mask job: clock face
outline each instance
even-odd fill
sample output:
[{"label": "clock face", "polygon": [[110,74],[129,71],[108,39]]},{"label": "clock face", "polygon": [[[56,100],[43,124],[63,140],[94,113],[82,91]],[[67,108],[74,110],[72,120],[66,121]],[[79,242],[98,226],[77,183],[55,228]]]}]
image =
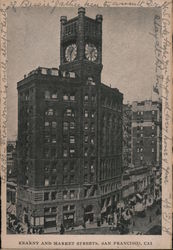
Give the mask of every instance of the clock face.
[{"label": "clock face", "polygon": [[85,49],[85,55],[88,60],[93,62],[96,61],[97,57],[97,53],[98,55],[97,50],[97,49],[94,44],[88,43],[90,44],[86,44]]},{"label": "clock face", "polygon": [[65,50],[65,57],[68,62],[74,61],[77,55],[77,48],[76,44],[72,44],[68,46],[67,47]]}]

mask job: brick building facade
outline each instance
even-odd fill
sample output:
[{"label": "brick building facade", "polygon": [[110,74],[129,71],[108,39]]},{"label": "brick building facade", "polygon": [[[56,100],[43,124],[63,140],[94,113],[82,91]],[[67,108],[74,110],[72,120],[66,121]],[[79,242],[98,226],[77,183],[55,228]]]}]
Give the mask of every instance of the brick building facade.
[{"label": "brick building facade", "polygon": [[162,116],[161,118],[162,110],[162,106],[160,101],[156,101],[146,100],[147,101],[135,102],[132,103],[132,109],[133,115],[132,120],[133,148],[132,161],[135,166],[153,166],[151,167],[161,166],[161,151],[162,133],[161,126]]},{"label": "brick building facade", "polygon": [[59,226],[62,222],[65,226],[80,225],[87,221],[95,221],[115,207],[117,202],[120,198],[120,188],[122,169],[122,106],[123,96],[117,89],[113,89],[101,83],[102,57],[102,15],[97,15],[95,20],[85,16],[85,8],[79,8],[77,17],[68,21],[66,16],[61,17],[61,39],[60,68],[49,69],[40,67],[32,71],[18,83],[18,144],[17,148],[18,176],[17,217],[24,222],[29,222],[32,226],[49,227]]}]

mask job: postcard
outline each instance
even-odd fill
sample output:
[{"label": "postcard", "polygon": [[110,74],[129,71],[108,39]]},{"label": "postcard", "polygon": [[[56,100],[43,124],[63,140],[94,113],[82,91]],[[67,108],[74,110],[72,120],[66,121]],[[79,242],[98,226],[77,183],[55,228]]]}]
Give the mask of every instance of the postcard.
[{"label": "postcard", "polygon": [[172,109],[171,105],[172,83],[171,69],[172,61],[172,1],[168,0],[56,0],[1,0],[0,8],[1,22],[1,86],[0,124],[1,128],[1,155],[2,219],[2,248],[9,249],[167,249],[172,249]]}]

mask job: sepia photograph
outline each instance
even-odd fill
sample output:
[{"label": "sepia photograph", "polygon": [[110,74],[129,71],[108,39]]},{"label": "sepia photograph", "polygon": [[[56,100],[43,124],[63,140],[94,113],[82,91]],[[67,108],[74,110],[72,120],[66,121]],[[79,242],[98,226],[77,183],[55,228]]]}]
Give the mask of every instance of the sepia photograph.
[{"label": "sepia photograph", "polygon": [[[55,9],[51,21],[50,9],[38,10],[27,10],[19,9],[15,12],[11,9],[8,14],[9,50],[9,58],[13,56],[9,63],[9,81],[13,86],[7,94],[8,104],[8,129],[7,134],[9,138],[7,148],[7,205],[8,233],[111,234],[161,234],[161,206],[162,110],[160,87],[156,85],[154,42],[154,25],[153,20],[156,15],[159,26],[161,19],[161,11],[157,8],[146,9],[140,8],[94,9],[90,10],[82,7],[76,9]],[[11,53],[11,49],[16,50],[16,57]],[[16,32],[15,25],[19,28]],[[44,21],[50,19],[50,23]],[[12,28],[16,34],[12,33]]]},{"label": "sepia photograph", "polygon": [[[7,86],[6,99],[7,105],[6,140],[5,225],[6,236],[23,237],[57,235],[69,236],[76,235],[99,235],[118,237],[125,235],[130,237],[157,236],[162,237],[166,231],[170,238],[171,231],[163,225],[166,205],[170,210],[170,201],[163,200],[163,188],[170,183],[165,173],[171,175],[170,169],[162,166],[167,160],[169,155],[165,158],[167,144],[163,144],[168,140],[163,134],[165,130],[165,99],[166,88],[164,84],[165,80],[163,73],[165,69],[164,56],[169,55],[164,50],[163,24],[165,21],[163,9],[158,5],[145,8],[141,6],[135,7],[106,7],[102,6],[92,7],[84,5],[72,7],[56,6],[28,6],[26,1],[24,6],[8,6],[7,11]],[[33,247],[25,240],[18,243],[22,247]],[[114,248],[125,247],[114,241]],[[98,243],[101,248],[106,248],[108,243]],[[143,243],[137,242],[135,247],[141,248]],[[146,245],[153,245],[149,240]],[[168,248],[169,242],[164,246]]]}]

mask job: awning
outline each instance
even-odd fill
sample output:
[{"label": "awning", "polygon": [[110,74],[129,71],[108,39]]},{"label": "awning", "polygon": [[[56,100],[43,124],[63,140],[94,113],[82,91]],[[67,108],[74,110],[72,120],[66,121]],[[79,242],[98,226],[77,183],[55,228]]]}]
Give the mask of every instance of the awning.
[{"label": "awning", "polygon": [[112,205],[112,200],[111,197],[107,206],[108,207]]},{"label": "awning", "polygon": [[51,221],[55,221],[56,219],[56,217],[48,217],[46,218],[45,216],[45,221],[47,222]]},{"label": "awning", "polygon": [[106,207],[103,207],[101,211],[101,213],[105,213],[106,211]]},{"label": "awning", "polygon": [[143,199],[141,195],[140,194],[136,194],[137,197],[142,200]]}]

